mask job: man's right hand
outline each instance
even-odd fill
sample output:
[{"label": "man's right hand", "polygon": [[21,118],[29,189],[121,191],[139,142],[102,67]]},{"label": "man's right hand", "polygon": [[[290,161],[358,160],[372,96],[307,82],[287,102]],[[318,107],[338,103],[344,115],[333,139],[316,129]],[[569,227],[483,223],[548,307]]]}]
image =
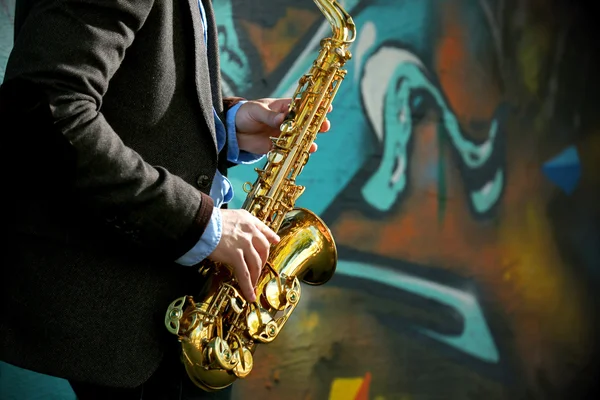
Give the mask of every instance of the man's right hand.
[{"label": "man's right hand", "polygon": [[216,262],[220,262],[231,266],[238,281],[242,294],[248,301],[252,302],[256,300],[255,287],[263,267],[268,259],[270,246],[280,241],[279,236],[257,218],[244,209],[237,210],[221,209],[222,232],[220,241],[215,249],[208,258]]}]

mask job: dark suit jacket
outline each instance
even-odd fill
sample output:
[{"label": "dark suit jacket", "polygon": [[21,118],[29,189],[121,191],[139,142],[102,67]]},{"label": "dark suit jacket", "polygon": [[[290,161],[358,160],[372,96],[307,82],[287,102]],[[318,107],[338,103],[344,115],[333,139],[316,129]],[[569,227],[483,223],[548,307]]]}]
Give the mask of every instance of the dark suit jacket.
[{"label": "dark suit jacket", "polygon": [[208,48],[204,42],[198,0],[17,0],[15,45],[8,62],[2,95],[4,170],[9,170],[7,220],[4,229],[11,239],[3,242],[1,290],[3,313],[0,322],[0,359],[16,365],[65,378],[123,387],[139,386],[156,369],[169,343],[176,344],[176,338],[166,332],[163,321],[168,304],[181,295],[197,293],[201,283],[195,268],[181,267],[173,262],[195,244],[208,224],[213,205],[208,193],[218,162],[212,106],[220,114],[236,100],[220,98],[217,34],[210,0],[205,0],[209,41]]}]

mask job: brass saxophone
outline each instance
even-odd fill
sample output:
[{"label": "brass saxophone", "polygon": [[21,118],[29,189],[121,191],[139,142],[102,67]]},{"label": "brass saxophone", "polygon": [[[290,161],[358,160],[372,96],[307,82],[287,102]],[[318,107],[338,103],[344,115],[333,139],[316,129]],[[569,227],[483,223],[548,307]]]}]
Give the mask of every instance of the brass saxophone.
[{"label": "brass saxophone", "polygon": [[191,296],[184,296],[173,301],[166,312],[165,327],[180,340],[183,360],[188,375],[195,385],[207,391],[215,391],[228,387],[238,378],[244,378],[252,371],[253,355],[258,343],[270,343],[276,338],[300,300],[301,292],[300,280],[309,285],[325,284],[334,274],[337,262],[337,250],[329,229],[317,215],[306,209],[293,207],[305,188],[296,184],[296,179],[309,159],[309,149],[316,137],[346,73],[341,67],[352,57],[348,48],[355,38],[356,28],[351,17],[336,0],[313,0],[332,26],[333,36],[321,40],[319,54],[308,73],[302,76],[292,99],[286,119],[282,124],[280,137],[272,138],[273,145],[263,169],[255,169],[259,176],[253,185],[246,183],[244,189],[248,194],[243,207],[280,235],[280,243],[271,247],[268,260],[257,282],[255,303],[248,303],[241,295],[231,268],[206,260],[202,262],[199,272],[207,278],[207,288],[198,302]]}]

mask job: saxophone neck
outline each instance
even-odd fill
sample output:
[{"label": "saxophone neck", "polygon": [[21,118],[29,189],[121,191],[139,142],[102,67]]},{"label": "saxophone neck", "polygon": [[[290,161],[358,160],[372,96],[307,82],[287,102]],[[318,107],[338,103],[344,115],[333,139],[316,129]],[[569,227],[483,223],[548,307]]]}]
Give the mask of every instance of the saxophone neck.
[{"label": "saxophone neck", "polygon": [[332,39],[335,41],[341,42],[345,44],[349,44],[354,41],[356,34],[356,27],[352,18],[338,2],[337,0],[313,0],[314,2],[321,11],[332,27],[333,34]]}]

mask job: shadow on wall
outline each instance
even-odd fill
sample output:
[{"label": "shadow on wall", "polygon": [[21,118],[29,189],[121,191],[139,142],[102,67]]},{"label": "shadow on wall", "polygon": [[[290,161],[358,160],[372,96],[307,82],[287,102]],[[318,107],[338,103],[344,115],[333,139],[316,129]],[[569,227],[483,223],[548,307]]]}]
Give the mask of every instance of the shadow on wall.
[{"label": "shadow on wall", "polygon": [[[298,204],[322,215],[335,235],[340,258],[335,278],[325,286],[303,289],[302,302],[277,340],[258,349],[253,375],[235,385],[234,398],[287,399],[543,399],[586,399],[597,354],[597,292],[600,280],[600,121],[598,115],[598,47],[581,19],[592,14],[566,2],[499,0],[349,0],[344,2],[359,28],[348,73],[335,100],[331,117],[333,132],[319,138],[319,149],[304,169],[299,181],[308,188]],[[218,22],[225,91],[246,97],[289,96],[316,56],[320,39],[329,34],[330,28],[311,0],[214,0]],[[59,381],[0,365],[2,389],[20,399],[51,393],[63,400],[72,394]],[[242,183],[256,178],[252,168],[236,167],[230,175],[238,194],[232,206],[239,207],[243,201]],[[0,42],[0,52],[11,46]],[[0,28],[5,30],[7,13]]]}]

